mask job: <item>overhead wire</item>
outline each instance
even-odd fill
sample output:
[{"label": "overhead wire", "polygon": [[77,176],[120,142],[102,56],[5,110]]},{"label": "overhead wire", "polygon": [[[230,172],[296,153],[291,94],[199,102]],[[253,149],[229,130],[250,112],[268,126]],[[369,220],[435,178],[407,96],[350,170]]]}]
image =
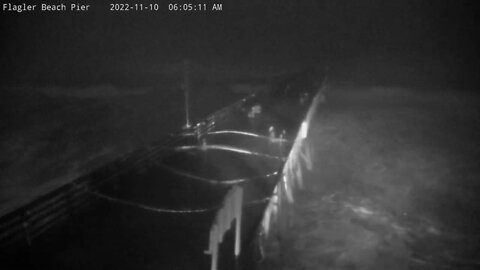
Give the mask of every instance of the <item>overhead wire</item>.
[{"label": "overhead wire", "polygon": [[[84,186],[84,191],[89,194],[99,199],[102,199],[110,202],[140,209],[152,212],[166,214],[187,214],[202,213],[214,211],[221,209],[223,205],[212,207],[199,208],[191,209],[178,209],[157,207],[135,202],[122,199],[118,198],[92,190]],[[262,204],[267,202],[272,198],[270,196],[262,198],[253,200],[244,203],[243,205],[250,206]],[[81,187],[74,185],[77,188],[81,189]]]}]

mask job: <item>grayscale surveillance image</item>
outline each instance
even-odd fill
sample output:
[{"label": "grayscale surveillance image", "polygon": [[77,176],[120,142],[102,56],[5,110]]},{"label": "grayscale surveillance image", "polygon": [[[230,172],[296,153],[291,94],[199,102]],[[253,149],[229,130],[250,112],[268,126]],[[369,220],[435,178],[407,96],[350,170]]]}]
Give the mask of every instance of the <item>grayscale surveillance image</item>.
[{"label": "grayscale surveillance image", "polygon": [[386,270],[480,270],[480,37],[480,4],[466,0],[100,0],[0,0],[0,270]]}]

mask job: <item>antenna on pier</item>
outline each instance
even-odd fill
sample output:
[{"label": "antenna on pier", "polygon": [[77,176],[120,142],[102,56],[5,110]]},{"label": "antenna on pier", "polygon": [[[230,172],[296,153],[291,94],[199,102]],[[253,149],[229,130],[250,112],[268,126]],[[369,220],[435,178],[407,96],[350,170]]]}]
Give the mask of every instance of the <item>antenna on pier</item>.
[{"label": "antenna on pier", "polygon": [[185,116],[185,124],[182,129],[189,129],[191,128],[190,115],[190,64],[188,60],[189,59],[184,59],[183,64],[183,80],[182,87],[184,91],[184,96]]}]

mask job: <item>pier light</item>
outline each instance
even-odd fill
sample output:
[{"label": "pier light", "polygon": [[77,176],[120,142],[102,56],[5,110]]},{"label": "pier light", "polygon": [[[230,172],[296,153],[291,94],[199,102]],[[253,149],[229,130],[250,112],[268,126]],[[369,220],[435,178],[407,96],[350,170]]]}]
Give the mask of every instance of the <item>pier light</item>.
[{"label": "pier light", "polygon": [[303,121],[300,128],[300,135],[302,139],[303,139],[307,138],[308,132],[308,123],[307,121]]}]

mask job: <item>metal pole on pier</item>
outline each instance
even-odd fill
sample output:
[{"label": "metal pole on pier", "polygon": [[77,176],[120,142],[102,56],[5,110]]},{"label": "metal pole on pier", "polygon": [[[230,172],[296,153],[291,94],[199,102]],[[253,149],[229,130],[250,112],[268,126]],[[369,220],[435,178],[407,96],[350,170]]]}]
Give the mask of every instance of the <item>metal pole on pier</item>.
[{"label": "metal pole on pier", "polygon": [[185,105],[184,103],[185,109],[185,122],[184,129],[188,129],[191,127],[190,116],[190,68],[189,61],[185,58],[183,65],[183,74],[184,72],[183,81],[184,99]]}]

